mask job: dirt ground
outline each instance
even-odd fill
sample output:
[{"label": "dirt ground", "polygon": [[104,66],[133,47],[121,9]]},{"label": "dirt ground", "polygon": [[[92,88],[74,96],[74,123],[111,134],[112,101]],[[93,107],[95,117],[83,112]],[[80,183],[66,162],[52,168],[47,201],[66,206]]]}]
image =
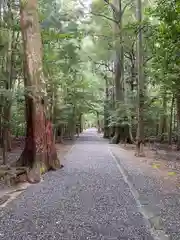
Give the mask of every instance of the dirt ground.
[{"label": "dirt ground", "polygon": [[[7,165],[10,166],[14,164],[18,159],[19,158],[24,147],[24,137],[20,137],[18,138],[14,138],[12,142],[12,148],[11,152],[8,152],[7,155]],[[62,144],[56,144],[56,145],[58,156],[61,162],[62,157],[63,159],[64,157],[71,147],[73,143],[70,141],[66,141]],[[0,191],[4,191],[4,190],[9,188],[5,183],[3,179],[0,179]],[[2,163],[2,158],[0,158],[0,171],[3,161]]]},{"label": "dirt ground", "polygon": [[165,148],[165,145],[163,150],[161,146],[158,148],[159,147],[154,148],[154,146],[147,146],[144,148],[145,154],[146,156],[142,158],[140,157],[134,157],[136,146],[133,144],[129,144],[125,145],[120,143],[120,147],[126,150],[126,154],[127,154],[132,157],[133,155],[133,164],[138,165],[145,170],[148,166],[147,171],[149,171],[149,166],[150,166],[153,173],[159,177],[161,177],[165,180],[168,180],[170,184],[174,184],[174,187],[179,188],[180,188],[180,152],[176,151],[174,147],[170,148]]}]

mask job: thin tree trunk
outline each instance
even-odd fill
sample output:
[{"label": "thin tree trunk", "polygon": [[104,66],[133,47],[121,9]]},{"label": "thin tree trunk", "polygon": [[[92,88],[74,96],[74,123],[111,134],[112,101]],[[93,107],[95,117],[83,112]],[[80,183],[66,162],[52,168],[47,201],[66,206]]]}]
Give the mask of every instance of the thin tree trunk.
[{"label": "thin tree trunk", "polygon": [[99,116],[99,112],[97,112],[97,123],[98,133],[101,133],[101,129]]},{"label": "thin tree trunk", "polygon": [[80,113],[79,118],[79,130],[81,134],[83,130],[82,116],[84,114]]},{"label": "thin tree trunk", "polygon": [[163,94],[163,113],[160,115],[159,134],[160,141],[164,141],[165,136],[165,132],[166,134],[168,130],[167,129],[167,96],[165,91]]},{"label": "thin tree trunk", "polygon": [[4,116],[4,123],[3,127],[4,137],[3,137],[5,142],[6,148],[7,151],[11,151],[12,147],[11,146],[11,133],[10,129],[11,113],[11,102],[9,101],[7,101],[7,106],[4,106],[3,114]]},{"label": "thin tree trunk", "polygon": [[109,90],[108,87],[108,83],[107,74],[105,77],[105,94],[104,109],[104,133],[103,137],[105,138],[109,138],[110,137],[109,134],[109,129],[110,131],[109,126],[109,122],[108,117],[109,119],[108,108],[109,103],[108,105]]},{"label": "thin tree trunk", "polygon": [[[7,77],[5,81],[5,89],[8,91],[12,90],[13,82],[12,84],[13,79],[12,75],[13,71],[14,60],[14,51],[16,47],[17,43],[16,42],[17,39],[18,42],[18,38],[16,39],[15,36],[15,32],[12,30],[13,20],[12,6],[10,5],[14,2],[9,2],[11,1],[7,2],[8,12],[8,24],[9,28],[8,33],[8,49],[6,57],[5,66],[5,72]],[[4,103],[5,103],[3,107],[3,130],[2,128],[3,134],[3,146],[6,148],[2,150],[4,151],[2,152],[10,151],[11,149],[11,139],[10,126],[11,116],[11,112],[12,98],[11,100],[9,95],[8,97],[4,97]],[[7,154],[3,154],[4,156],[4,164],[5,162],[5,155]]]},{"label": "thin tree trunk", "polygon": [[174,107],[173,118],[173,131],[176,131],[177,129],[177,116],[176,118],[177,114],[177,107],[175,103]]},{"label": "thin tree trunk", "polygon": [[57,133],[57,142],[60,143],[64,143],[63,139],[64,131],[64,126],[61,124],[62,125],[58,126]]},{"label": "thin tree trunk", "polygon": [[6,165],[7,163],[7,134],[6,136],[7,133],[5,126],[3,126],[2,137],[2,152],[3,164]]},{"label": "thin tree trunk", "polygon": [[177,142],[177,149],[179,152],[180,148],[180,96],[178,93],[176,97],[177,112],[177,137],[178,135]]},{"label": "thin tree trunk", "polygon": [[172,143],[172,129],[173,119],[173,115],[174,101],[175,99],[173,94],[171,104],[170,116],[169,129],[169,145],[173,144]]},{"label": "thin tree trunk", "polygon": [[74,141],[76,132],[76,108],[77,107],[73,106],[73,111],[72,118],[69,125],[69,135],[70,139]]}]

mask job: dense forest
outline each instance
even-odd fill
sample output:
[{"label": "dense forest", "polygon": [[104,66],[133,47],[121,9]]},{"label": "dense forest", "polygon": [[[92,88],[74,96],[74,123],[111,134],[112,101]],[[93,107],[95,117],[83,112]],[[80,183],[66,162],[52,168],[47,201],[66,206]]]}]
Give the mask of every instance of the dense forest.
[{"label": "dense forest", "polygon": [[35,0],[5,0],[1,2],[0,49],[0,135],[3,165],[7,164],[7,153],[12,150],[12,142],[14,138],[25,136],[24,150],[16,163],[17,168],[28,167],[28,181],[33,182],[40,181],[41,171],[54,170],[61,167],[57,154],[55,143],[63,143],[64,139],[73,139],[86,127],[97,126],[98,132],[102,132],[105,138],[109,139],[110,143],[118,144],[120,142],[136,144],[136,156],[145,156],[144,145],[148,142],[158,142],[170,146],[175,145],[177,150],[180,150],[180,52],[180,3],[175,0],[94,0],[90,1],[70,0],[63,1]]}]

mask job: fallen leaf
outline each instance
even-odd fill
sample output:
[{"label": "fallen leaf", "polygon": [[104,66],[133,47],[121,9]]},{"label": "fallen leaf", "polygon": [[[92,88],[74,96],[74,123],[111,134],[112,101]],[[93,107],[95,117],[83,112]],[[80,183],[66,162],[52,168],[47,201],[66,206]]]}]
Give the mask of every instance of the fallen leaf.
[{"label": "fallen leaf", "polygon": [[154,169],[158,169],[160,166],[160,164],[154,164],[153,162],[152,166]]},{"label": "fallen leaf", "polygon": [[176,172],[168,172],[168,176],[175,176],[176,174]]}]

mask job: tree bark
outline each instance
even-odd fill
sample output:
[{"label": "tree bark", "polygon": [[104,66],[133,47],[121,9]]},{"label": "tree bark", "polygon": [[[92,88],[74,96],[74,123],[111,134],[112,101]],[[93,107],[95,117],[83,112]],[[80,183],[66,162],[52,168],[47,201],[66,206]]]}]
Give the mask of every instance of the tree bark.
[{"label": "tree bark", "polygon": [[6,165],[7,163],[7,132],[5,127],[3,127],[2,136],[2,154],[3,164]]},{"label": "tree bark", "polygon": [[84,114],[80,113],[79,118],[79,129],[81,134],[83,131],[83,118],[82,120],[83,115]]},{"label": "tree bark", "polygon": [[29,169],[27,177],[28,181],[32,182],[39,182],[41,177],[41,173],[42,173],[51,169],[55,169],[60,168],[60,164],[55,147],[55,144],[53,136],[53,131],[51,122],[46,119],[45,97],[46,93],[46,84],[44,78],[42,66],[42,46],[40,30],[40,26],[38,17],[37,6],[37,0],[29,0],[21,3],[20,16],[20,20],[21,28],[24,50],[24,82],[25,87],[28,91],[25,96],[26,106],[26,120],[27,124],[26,129],[26,136],[25,147],[20,158],[16,165],[27,166]]},{"label": "tree bark", "polygon": [[[124,99],[123,92],[124,71],[124,50],[123,46],[122,29],[122,4],[121,0],[113,0],[113,5],[116,10],[117,11],[113,11],[114,15],[113,14],[114,20],[114,30],[115,50],[116,54],[115,65],[115,95],[116,103],[115,110],[118,110],[120,106],[120,103],[122,103]],[[116,124],[115,129],[115,134],[111,142],[112,143],[118,144],[120,140],[121,129],[120,126],[120,122],[119,120]]]},{"label": "tree bark", "polygon": [[98,133],[101,133],[101,128],[100,123],[99,112],[97,112],[97,123]]},{"label": "tree bark", "polygon": [[73,109],[72,120],[71,118],[69,128],[70,132],[70,139],[74,141],[75,140],[76,128],[76,121],[77,123],[76,119],[77,121],[76,116],[76,107],[74,104]]},{"label": "tree bark", "polygon": [[180,148],[180,94],[178,94],[176,95],[176,99],[177,113],[177,149],[179,152]]},{"label": "tree bark", "polygon": [[143,67],[144,63],[143,58],[143,45],[142,26],[141,28],[142,22],[142,4],[141,0],[137,0],[137,4],[136,8],[137,14],[137,19],[139,26],[138,32],[137,47],[137,58],[138,78],[138,120],[138,124],[136,140],[137,140],[136,147],[136,156],[145,156],[144,149],[144,100],[145,89],[144,78],[144,71]]},{"label": "tree bark", "polygon": [[109,131],[110,133],[109,125],[109,121],[108,117],[109,118],[108,110],[109,100],[108,102],[109,94],[108,83],[107,74],[105,77],[105,94],[104,109],[104,133],[103,137],[105,138],[109,138],[110,136]]},{"label": "tree bark", "polygon": [[5,142],[6,148],[7,151],[11,151],[12,150],[11,143],[11,139],[12,141],[11,136],[10,124],[11,118],[11,101],[7,101],[7,106],[4,106],[4,112],[3,110],[4,118],[4,124],[3,129],[4,135],[3,133],[4,137],[4,140],[6,143]]},{"label": "tree bark", "polygon": [[163,112],[160,116],[159,136],[161,142],[163,142],[165,138],[165,134],[168,132],[167,121],[167,95],[165,91],[163,94]]},{"label": "tree bark", "polygon": [[[8,33],[8,51],[7,51],[5,71],[7,77],[5,81],[5,89],[10,92],[13,88],[14,82],[13,80],[17,77],[12,76],[15,71],[15,51],[17,48],[19,37],[19,31],[17,35],[16,36],[16,32],[12,28],[14,19],[13,16],[13,11],[12,6],[14,2],[13,1],[9,1],[8,3],[7,1],[8,24],[9,28]],[[11,110],[12,100],[10,96],[7,97],[4,97],[5,105],[4,103],[3,110],[3,123],[4,121],[3,128],[3,141],[5,141],[3,145],[7,147],[5,151],[11,151],[11,130],[10,126],[11,118]]]},{"label": "tree bark", "polygon": [[63,138],[64,132],[64,128],[63,124],[60,124],[57,129],[57,141],[58,143],[62,143],[63,144],[64,143]]},{"label": "tree bark", "polygon": [[172,131],[173,119],[173,115],[174,101],[175,99],[173,94],[171,102],[170,117],[170,118],[169,122],[170,120],[169,125],[169,145],[173,144],[172,143]]},{"label": "tree bark", "polygon": [[176,131],[177,129],[177,106],[175,103],[174,107],[173,118],[174,119],[173,124],[173,131]]}]

